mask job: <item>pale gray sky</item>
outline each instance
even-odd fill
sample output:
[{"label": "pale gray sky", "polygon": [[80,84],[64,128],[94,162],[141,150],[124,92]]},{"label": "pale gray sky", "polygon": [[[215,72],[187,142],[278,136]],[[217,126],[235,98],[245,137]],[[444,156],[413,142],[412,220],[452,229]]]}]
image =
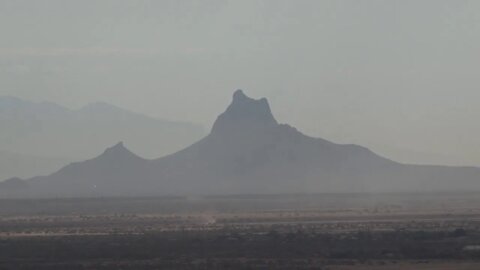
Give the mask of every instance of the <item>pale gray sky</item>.
[{"label": "pale gray sky", "polygon": [[0,95],[11,95],[35,101],[53,101],[74,109],[92,101],[101,100],[139,112],[167,119],[192,121],[210,127],[215,118],[228,104],[235,89],[240,88],[253,97],[267,97],[278,120],[292,125],[310,135],[326,138],[336,142],[361,144],[385,156],[402,161],[450,164],[480,165],[480,21],[480,1],[444,0],[359,0],[341,1],[271,0],[139,1],[0,0]]}]

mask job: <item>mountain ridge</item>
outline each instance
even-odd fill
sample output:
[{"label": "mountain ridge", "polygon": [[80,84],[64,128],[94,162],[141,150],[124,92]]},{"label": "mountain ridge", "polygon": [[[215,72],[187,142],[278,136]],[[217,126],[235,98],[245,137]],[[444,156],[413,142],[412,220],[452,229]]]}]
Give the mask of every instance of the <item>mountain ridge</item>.
[{"label": "mountain ridge", "polygon": [[49,176],[30,179],[26,181],[31,188],[24,194],[52,196],[52,194],[69,196],[73,193],[77,196],[120,195],[223,194],[288,193],[323,192],[328,193],[422,191],[448,191],[457,190],[461,183],[466,190],[480,190],[480,169],[472,167],[456,167],[411,165],[399,163],[383,157],[362,146],[351,144],[337,144],[324,139],[309,137],[288,125],[278,123],[274,118],[267,99],[251,99],[238,89],[233,95],[232,101],[225,111],[218,116],[209,134],[202,139],[178,152],[155,159],[144,159],[133,154],[121,142],[106,150],[102,155],[90,160],[72,164]]},{"label": "mountain ridge", "polygon": [[0,126],[3,130],[0,134],[0,150],[31,156],[50,157],[71,157],[81,160],[97,154],[98,150],[110,145],[112,141],[125,141],[137,152],[146,157],[156,157],[174,152],[201,138],[205,133],[202,127],[196,124],[159,119],[134,112],[103,102],[90,103],[78,109],[71,109],[49,102],[33,102],[13,97],[0,97]]}]

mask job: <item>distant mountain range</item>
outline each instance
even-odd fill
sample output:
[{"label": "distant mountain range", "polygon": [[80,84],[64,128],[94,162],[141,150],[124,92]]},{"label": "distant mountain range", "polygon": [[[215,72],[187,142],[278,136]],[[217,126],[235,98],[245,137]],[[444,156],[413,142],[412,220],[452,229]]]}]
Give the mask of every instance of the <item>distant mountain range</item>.
[{"label": "distant mountain range", "polygon": [[35,177],[27,180],[11,179],[3,184],[3,193],[12,196],[98,196],[190,194],[220,194],[350,192],[384,192],[453,191],[480,190],[480,169],[472,167],[450,167],[401,164],[380,156],[361,146],[336,144],[323,139],[308,137],[289,125],[279,124],[272,115],[268,102],[265,98],[257,100],[248,97],[239,89],[234,93],[232,102],[225,111],[217,119],[209,135],[192,145],[176,153],[157,159],[150,160],[139,157],[128,150],[120,143],[108,149],[101,155],[93,159],[68,165],[55,173],[44,177]]},{"label": "distant mountain range", "polygon": [[48,174],[75,160],[81,160],[100,154],[99,150],[111,145],[113,141],[125,141],[137,152],[146,157],[156,157],[169,154],[179,150],[204,136],[205,132],[202,127],[190,123],[176,122],[158,119],[139,114],[105,103],[99,102],[91,104],[77,110],[71,110],[53,103],[48,102],[36,103],[13,97],[0,97],[0,179],[4,179],[14,176],[29,177]]}]

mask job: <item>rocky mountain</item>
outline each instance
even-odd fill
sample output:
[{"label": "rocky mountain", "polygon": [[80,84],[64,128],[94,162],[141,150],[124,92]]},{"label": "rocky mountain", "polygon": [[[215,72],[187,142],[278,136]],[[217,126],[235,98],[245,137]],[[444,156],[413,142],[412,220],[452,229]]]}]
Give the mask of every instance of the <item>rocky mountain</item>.
[{"label": "rocky mountain", "polygon": [[35,103],[12,97],[0,97],[0,162],[0,180],[16,176],[26,178],[38,175],[48,175],[74,160],[83,160],[98,154],[113,141],[124,141],[143,156],[152,158],[172,153],[187,146],[204,136],[204,130],[199,126],[188,123],[168,121],[150,117],[136,113],[102,102],[93,103],[77,110],[71,110],[53,103],[47,102]]},{"label": "rocky mountain", "polygon": [[240,90],[234,93],[232,102],[216,121],[209,135],[196,143],[178,152],[158,159],[148,160],[138,157],[120,144],[108,149],[101,155],[91,160],[72,164],[49,176],[33,178],[25,181],[27,187],[14,191],[20,194],[31,196],[65,196],[207,194],[270,193],[356,192],[449,191],[480,190],[480,169],[471,167],[451,167],[412,165],[398,163],[380,156],[361,146],[336,144],[323,139],[308,137],[289,125],[279,124],[272,114],[267,99],[256,100],[248,97]]}]

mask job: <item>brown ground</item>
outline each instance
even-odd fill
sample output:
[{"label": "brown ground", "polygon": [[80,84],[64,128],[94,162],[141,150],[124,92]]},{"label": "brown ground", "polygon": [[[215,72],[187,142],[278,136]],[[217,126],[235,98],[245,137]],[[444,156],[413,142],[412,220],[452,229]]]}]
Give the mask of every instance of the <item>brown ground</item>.
[{"label": "brown ground", "polygon": [[476,194],[392,194],[375,196],[359,195],[317,195],[249,196],[193,198],[127,198],[28,200],[0,200],[0,269],[228,269],[327,269],[336,270],[405,269],[480,270],[480,250],[468,250],[468,247],[480,245],[480,196]]}]

